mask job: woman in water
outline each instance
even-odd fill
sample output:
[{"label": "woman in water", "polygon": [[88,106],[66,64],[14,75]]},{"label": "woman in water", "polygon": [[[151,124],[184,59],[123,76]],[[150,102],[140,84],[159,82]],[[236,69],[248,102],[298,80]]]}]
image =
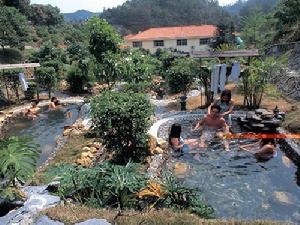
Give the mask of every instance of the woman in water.
[{"label": "woman in water", "polygon": [[241,149],[254,153],[255,157],[259,160],[268,160],[276,156],[276,152],[275,147],[276,149],[276,144],[275,139],[271,138],[264,138],[257,142],[252,144],[242,145],[240,147]]},{"label": "woman in water", "polygon": [[221,110],[220,112],[222,117],[224,118],[228,126],[231,127],[232,123],[231,119],[231,115],[233,111],[234,106],[234,102],[231,99],[231,91],[229,90],[225,90],[221,92],[221,97],[213,102],[209,107],[208,110],[208,114],[211,114],[211,106],[216,105],[220,106]]},{"label": "woman in water", "polygon": [[56,109],[60,106],[60,102],[59,101],[56,97],[52,97],[51,100],[51,102],[49,104],[49,109],[52,110]]}]

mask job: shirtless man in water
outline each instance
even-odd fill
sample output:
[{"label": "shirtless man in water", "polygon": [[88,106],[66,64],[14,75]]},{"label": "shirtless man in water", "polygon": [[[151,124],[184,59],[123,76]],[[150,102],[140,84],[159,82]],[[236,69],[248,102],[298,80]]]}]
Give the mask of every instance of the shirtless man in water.
[{"label": "shirtless man in water", "polygon": [[203,149],[206,145],[205,146],[205,141],[212,138],[216,136],[222,140],[223,140],[224,146],[226,151],[229,151],[229,146],[228,141],[224,138],[224,134],[230,133],[229,132],[229,128],[225,121],[225,119],[221,116],[220,112],[221,110],[220,106],[216,105],[212,105],[214,106],[211,106],[211,113],[207,115],[201,120],[198,122],[196,126],[191,130],[193,131],[201,127],[202,133],[201,137],[200,138],[200,142],[199,147]]}]

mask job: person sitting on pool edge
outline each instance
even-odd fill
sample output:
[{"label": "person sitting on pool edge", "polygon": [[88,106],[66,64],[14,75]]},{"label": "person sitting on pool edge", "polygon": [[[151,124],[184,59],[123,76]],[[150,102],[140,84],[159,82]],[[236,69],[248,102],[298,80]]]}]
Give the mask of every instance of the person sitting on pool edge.
[{"label": "person sitting on pool edge", "polygon": [[276,156],[276,144],[275,139],[271,138],[264,138],[259,141],[255,143],[251,144],[243,145],[240,146],[241,149],[254,153],[255,157],[259,160],[261,160],[265,161],[270,159]]},{"label": "person sitting on pool edge", "polygon": [[26,110],[25,115],[26,116],[30,118],[34,118],[33,119],[37,117],[38,113],[38,112],[40,109],[38,106],[39,102],[38,100],[34,100],[31,102],[31,106]]},{"label": "person sitting on pool edge", "polygon": [[205,143],[208,139],[212,139],[216,136],[223,141],[224,146],[226,151],[229,151],[229,146],[228,141],[224,138],[224,134],[229,134],[229,127],[226,123],[224,118],[221,115],[220,110],[221,112],[221,107],[218,105],[212,105],[211,107],[210,114],[207,114],[203,119],[198,122],[194,128],[192,128],[192,132],[199,128],[203,131],[200,137],[200,142],[199,146],[200,148],[204,148],[206,146]]},{"label": "person sitting on pool edge", "polygon": [[52,97],[51,100],[51,102],[49,104],[49,109],[52,110],[53,110],[60,106],[60,102],[59,101],[56,97]]}]

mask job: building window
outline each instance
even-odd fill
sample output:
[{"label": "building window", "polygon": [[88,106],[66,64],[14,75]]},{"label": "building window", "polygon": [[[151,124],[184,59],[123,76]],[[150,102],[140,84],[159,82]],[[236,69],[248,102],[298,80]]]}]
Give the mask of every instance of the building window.
[{"label": "building window", "polygon": [[187,39],[177,39],[177,46],[186,46],[187,44]]},{"label": "building window", "polygon": [[210,43],[210,39],[208,38],[202,38],[204,39],[200,39],[200,45],[208,45]]},{"label": "building window", "polygon": [[132,41],[132,46],[135,48],[141,48],[142,46],[142,41],[134,41],[133,43]]},{"label": "building window", "polygon": [[164,46],[164,41],[162,40],[154,40],[154,45],[155,47],[159,47]]}]

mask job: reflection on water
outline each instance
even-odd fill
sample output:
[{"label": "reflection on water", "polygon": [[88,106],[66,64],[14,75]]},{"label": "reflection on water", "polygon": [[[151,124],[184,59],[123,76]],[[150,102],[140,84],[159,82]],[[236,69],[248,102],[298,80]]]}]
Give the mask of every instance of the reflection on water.
[{"label": "reflection on water", "polygon": [[[251,153],[239,149],[238,145],[253,142],[253,140],[235,140],[230,143],[230,152],[225,152],[222,144],[217,142],[211,143],[207,149],[201,152],[199,161],[195,160],[193,154],[186,154],[182,157],[177,159],[173,159],[172,164],[183,163],[187,163],[189,170],[181,180],[186,186],[200,188],[203,192],[203,196],[216,210],[215,217],[229,218],[252,219],[269,219],[289,222],[300,223],[300,188],[297,184],[296,179],[299,185],[299,170],[281,151],[278,146],[276,157],[266,162],[257,162]],[[189,132],[191,125],[190,123],[182,123],[183,127],[183,135],[186,138],[193,138],[198,137]]]},{"label": "reflection on water", "polygon": [[[16,118],[7,128],[6,135],[9,136],[15,135],[16,136],[27,136],[32,137],[35,142],[40,145],[41,151],[40,160],[39,158],[38,165],[43,164],[47,159],[51,153],[55,150],[57,138],[62,136],[63,132],[64,125],[72,125],[76,120],[78,116],[79,106],[75,105],[69,105],[65,106],[58,110],[50,111],[47,108],[49,107],[43,107],[40,114],[38,118],[34,120],[25,118]],[[67,112],[72,111],[72,116],[69,118],[66,117]]]}]

